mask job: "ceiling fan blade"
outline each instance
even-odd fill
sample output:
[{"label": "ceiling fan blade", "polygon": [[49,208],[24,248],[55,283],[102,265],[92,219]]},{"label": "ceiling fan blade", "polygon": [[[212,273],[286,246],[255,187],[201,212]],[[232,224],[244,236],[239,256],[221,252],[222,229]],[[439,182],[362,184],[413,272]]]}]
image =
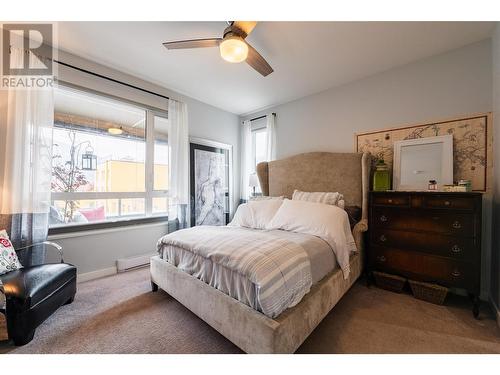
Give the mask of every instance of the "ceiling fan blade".
[{"label": "ceiling fan blade", "polygon": [[243,31],[248,36],[252,31],[255,27],[257,23],[256,21],[233,21],[235,22],[231,25]]},{"label": "ceiling fan blade", "polygon": [[252,46],[247,43],[248,47],[248,55],[246,61],[249,65],[265,77],[274,71],[273,69],[267,62]]},{"label": "ceiling fan blade", "polygon": [[162,44],[168,49],[180,49],[199,48],[214,47],[218,47],[223,38],[209,38],[205,39],[200,39],[188,40],[168,42]]}]

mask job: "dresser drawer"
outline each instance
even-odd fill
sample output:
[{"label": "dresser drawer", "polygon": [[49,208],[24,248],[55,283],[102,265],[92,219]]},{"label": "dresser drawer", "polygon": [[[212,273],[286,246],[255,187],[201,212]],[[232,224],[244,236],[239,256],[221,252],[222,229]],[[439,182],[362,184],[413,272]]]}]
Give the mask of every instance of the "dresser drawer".
[{"label": "dresser drawer", "polygon": [[372,204],[376,206],[378,205],[383,206],[390,206],[409,207],[410,201],[409,195],[401,194],[402,195],[388,194],[373,194],[372,197]]},{"label": "dresser drawer", "polygon": [[423,204],[423,207],[427,208],[442,209],[451,209],[470,210],[474,210],[474,200],[470,198],[464,197],[460,197],[441,195],[432,195],[430,196],[424,196],[422,200]]},{"label": "dresser drawer", "polygon": [[410,250],[427,253],[433,255],[448,257],[451,259],[464,260],[472,260],[477,259],[475,244],[473,238],[459,237],[454,237],[436,234],[394,230],[382,228],[374,228],[370,233],[370,243],[393,248],[400,248],[406,250]]},{"label": "dresser drawer", "polygon": [[394,273],[421,281],[434,282],[452,287],[465,288],[471,290],[477,290],[479,286],[479,276],[473,263],[431,256],[409,251],[405,251],[379,246],[372,245],[370,249],[369,261],[371,269],[376,269],[390,273]]},{"label": "dresser drawer", "polygon": [[394,209],[386,207],[374,207],[372,211],[371,226],[375,227],[414,231],[422,231],[464,237],[475,237],[474,215],[466,213],[441,212],[435,211],[429,212],[425,212],[415,209]]}]

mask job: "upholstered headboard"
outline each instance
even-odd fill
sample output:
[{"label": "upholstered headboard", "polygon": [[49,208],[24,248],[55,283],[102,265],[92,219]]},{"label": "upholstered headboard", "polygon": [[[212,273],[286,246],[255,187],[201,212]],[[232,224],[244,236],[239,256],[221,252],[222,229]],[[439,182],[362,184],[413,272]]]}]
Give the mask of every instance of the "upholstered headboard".
[{"label": "upholstered headboard", "polygon": [[363,231],[367,229],[369,180],[370,170],[370,153],[344,153],[312,152],[300,154],[279,160],[257,164],[257,171],[263,195],[278,196],[282,195],[291,198],[294,189],[311,192],[323,191],[328,192],[341,192],[344,196],[346,205],[358,206],[362,208]]}]

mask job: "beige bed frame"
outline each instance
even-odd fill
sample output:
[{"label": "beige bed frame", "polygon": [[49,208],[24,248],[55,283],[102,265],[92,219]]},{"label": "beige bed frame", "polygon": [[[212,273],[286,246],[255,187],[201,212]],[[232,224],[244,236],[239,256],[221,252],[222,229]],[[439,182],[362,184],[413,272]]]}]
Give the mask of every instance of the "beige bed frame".
[{"label": "beige bed frame", "polygon": [[188,274],[156,256],[151,259],[151,281],[165,291],[244,351],[248,353],[292,353],[296,350],[349,289],[361,274],[363,262],[363,233],[367,230],[370,159],[369,154],[316,152],[301,154],[280,160],[258,164],[257,171],[264,195],[291,197],[294,189],[306,191],[338,191],[344,194],[346,205],[356,205],[362,207],[362,219],[352,230],[359,252],[351,256],[350,263],[351,271],[348,279],[344,280],[340,269],[334,270],[321,281],[313,286],[309,292],[298,305],[285,311],[274,320]]}]

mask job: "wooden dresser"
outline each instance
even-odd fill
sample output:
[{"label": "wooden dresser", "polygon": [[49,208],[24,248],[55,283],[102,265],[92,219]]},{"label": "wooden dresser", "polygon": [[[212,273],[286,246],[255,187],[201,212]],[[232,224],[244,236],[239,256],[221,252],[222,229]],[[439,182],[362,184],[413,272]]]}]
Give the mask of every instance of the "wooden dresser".
[{"label": "wooden dresser", "polygon": [[375,270],[402,276],[413,280],[430,282],[449,287],[466,289],[473,300],[473,314],[477,318],[479,311],[481,256],[481,223],[482,197],[481,193],[408,192],[370,192],[369,239],[367,249],[367,269],[369,274]]}]

